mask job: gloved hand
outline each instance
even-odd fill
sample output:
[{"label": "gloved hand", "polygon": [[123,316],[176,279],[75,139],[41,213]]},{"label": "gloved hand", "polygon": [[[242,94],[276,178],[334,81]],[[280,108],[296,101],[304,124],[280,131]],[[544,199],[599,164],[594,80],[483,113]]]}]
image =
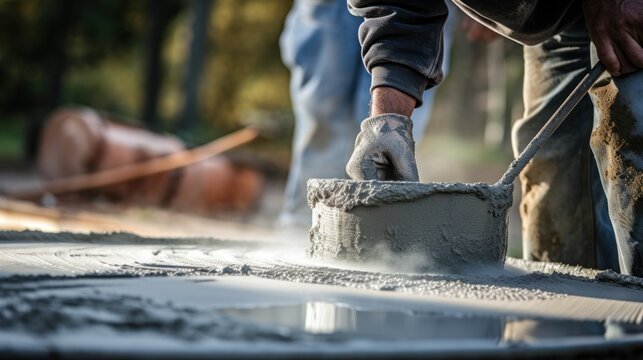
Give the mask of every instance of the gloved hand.
[{"label": "gloved hand", "polygon": [[361,123],[361,131],[357,136],[354,150],[346,168],[347,173],[352,179],[361,180],[386,180],[409,181],[419,181],[415,157],[414,141],[412,135],[412,121],[409,117],[397,114],[389,113],[368,118]]}]

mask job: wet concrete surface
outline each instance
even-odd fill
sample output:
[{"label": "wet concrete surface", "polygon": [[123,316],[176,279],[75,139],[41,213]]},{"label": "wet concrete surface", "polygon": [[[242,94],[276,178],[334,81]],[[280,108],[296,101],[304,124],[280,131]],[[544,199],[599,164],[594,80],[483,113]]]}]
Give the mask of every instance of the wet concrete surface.
[{"label": "wet concrete surface", "polygon": [[593,354],[600,358],[616,352],[622,358],[635,358],[643,352],[643,288],[636,278],[570,266],[509,260],[505,270],[458,275],[394,273],[382,269],[348,268],[344,265],[321,263],[304,257],[304,248],[276,242],[240,242],[211,239],[152,239],[123,234],[111,236],[0,232],[0,355],[15,357],[57,357],[61,358],[112,357],[206,358],[213,354],[238,357],[338,357],[459,357],[473,355],[477,357],[563,355]]},{"label": "wet concrete surface", "polygon": [[509,316],[475,315],[463,313],[440,313],[424,311],[402,310],[377,310],[358,308],[343,303],[307,302],[302,304],[259,307],[219,309],[217,313],[254,324],[277,326],[303,331],[313,334],[339,335],[343,340],[364,339],[383,341],[418,341],[437,342],[445,340],[489,340],[508,343],[520,343],[528,340],[537,342],[549,339],[564,341],[569,338],[582,337],[603,339],[607,337],[613,339],[643,333],[643,324],[629,324],[613,322],[588,321]]}]

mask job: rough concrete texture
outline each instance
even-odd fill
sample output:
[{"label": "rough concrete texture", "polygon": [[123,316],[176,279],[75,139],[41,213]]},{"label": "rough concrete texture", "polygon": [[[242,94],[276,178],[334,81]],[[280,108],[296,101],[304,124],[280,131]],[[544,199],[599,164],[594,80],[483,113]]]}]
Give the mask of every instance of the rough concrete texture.
[{"label": "rough concrete texture", "polygon": [[311,179],[308,183],[308,200],[313,212],[310,255],[318,259],[385,264],[400,271],[422,271],[463,272],[481,266],[499,267],[504,263],[507,246],[507,212],[512,203],[512,185],[493,185],[483,184],[394,182],[329,179]]},{"label": "rough concrete texture", "polygon": [[[543,347],[559,356],[571,339],[558,337],[559,328],[547,330],[543,336],[534,338],[541,330],[522,333],[528,327],[516,325],[547,319],[580,322],[598,322],[599,335],[574,345],[586,355],[589,343],[623,350],[623,341],[640,344],[642,336],[612,335],[609,324],[616,323],[618,329],[639,328],[643,321],[643,284],[634,277],[558,264],[544,264],[508,258],[505,269],[468,275],[391,273],[364,269],[347,269],[309,259],[292,243],[226,241],[200,238],[143,238],[128,234],[96,235],[0,232],[0,357],[53,356],[64,358],[118,357],[127,358],[208,358],[215,354],[227,357],[245,354],[246,358],[291,356],[300,359],[303,350],[322,358],[321,353],[331,356],[371,358],[373,353],[396,358],[412,347],[420,358],[446,350],[460,359],[468,348],[472,358],[496,351],[488,358],[509,357],[517,350],[532,350],[541,357]],[[317,334],[287,327],[245,321],[225,311],[231,309],[258,308],[289,304],[320,304],[331,312],[307,312],[305,320],[327,326],[341,320],[335,307],[402,312],[415,323],[423,323],[422,314],[451,314],[450,318],[442,322],[426,317],[428,328],[437,334],[414,342],[392,340],[394,336],[371,339],[358,339],[343,331]],[[399,316],[383,312],[371,326],[391,327],[384,331],[396,332]],[[493,324],[494,334],[477,340],[466,336],[486,323]],[[445,341],[443,335],[450,331],[467,339]],[[283,314],[289,319],[302,315],[300,311]],[[349,311],[347,320],[356,319]]]},{"label": "rough concrete texture", "polygon": [[[0,290],[7,290],[6,285],[34,281],[149,277],[220,276],[249,275],[255,277],[299,283],[319,284],[391,292],[402,292],[418,295],[447,297],[453,299],[501,301],[529,301],[555,299],[578,293],[588,296],[598,296],[602,290],[581,290],[585,285],[601,283],[617,286],[608,289],[615,291],[626,286],[640,291],[628,294],[627,300],[637,299],[643,302],[643,285],[640,278],[561,264],[536,262],[509,258],[504,269],[465,275],[428,273],[422,274],[380,271],[364,267],[347,269],[330,262],[311,261],[304,256],[304,250],[285,244],[270,242],[231,241],[202,238],[146,238],[126,233],[108,234],[94,234],[25,232],[0,232]],[[638,319],[643,322],[643,303]]]}]

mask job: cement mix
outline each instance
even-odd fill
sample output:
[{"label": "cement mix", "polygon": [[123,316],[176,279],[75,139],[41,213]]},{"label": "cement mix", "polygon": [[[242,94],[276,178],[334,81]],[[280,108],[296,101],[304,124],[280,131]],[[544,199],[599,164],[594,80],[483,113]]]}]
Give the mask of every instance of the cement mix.
[{"label": "cement mix", "polygon": [[507,247],[507,212],[512,203],[512,185],[493,185],[483,184],[394,182],[378,181],[361,181],[334,179],[311,179],[308,183],[308,201],[313,211],[310,254],[314,258],[355,262],[385,263],[402,271],[425,271],[464,272],[479,266],[503,266]]},{"label": "cement mix", "polygon": [[[304,253],[304,249],[287,244],[259,242],[238,242],[213,239],[191,239],[144,238],[124,233],[114,235],[25,232],[0,232],[0,274],[3,284],[26,281],[80,278],[124,278],[151,276],[173,277],[188,276],[224,276],[249,275],[260,278],[374,290],[401,292],[418,295],[443,296],[456,299],[503,301],[524,301],[553,299],[563,297],[575,292],[574,287],[590,287],[606,284],[620,288],[629,287],[643,291],[643,286],[634,277],[554,263],[541,263],[509,258],[504,269],[481,269],[477,272],[463,275],[431,273],[408,273],[392,272],[384,266],[376,268],[366,266],[347,268],[345,264],[309,260]],[[626,300],[643,300],[643,292],[636,291]],[[598,296],[599,292],[588,292],[586,296]],[[572,283],[569,288],[563,284]]]},{"label": "cement mix", "polygon": [[[381,269],[347,268],[343,265],[314,261],[306,257],[303,248],[296,248],[290,243],[224,241],[215,239],[191,239],[143,238],[128,234],[101,235],[51,234],[32,232],[0,232],[0,350],[12,349],[23,356],[26,349],[67,354],[79,351],[83,354],[99,352],[129,354],[136,349],[146,354],[178,350],[183,357],[196,349],[205,353],[228,351],[232,354],[249,351],[248,341],[253,342],[251,348],[282,353],[306,348],[314,353],[338,351],[359,354],[349,336],[340,332],[320,336],[273,326],[240,322],[215,309],[246,307],[253,308],[289,304],[325,303],[360,309],[386,309],[399,312],[450,313],[457,318],[472,316],[510,316],[513,321],[481,321],[498,325],[512,339],[521,339],[515,320],[539,318],[606,322],[636,326],[643,324],[643,286],[632,277],[557,264],[546,264],[509,259],[504,269],[465,275],[393,273]],[[451,349],[461,355],[465,346],[479,351],[481,344],[470,340],[453,343],[399,343],[381,340],[361,342],[370,351],[403,353],[410,347],[425,355],[437,349]],[[485,347],[507,351],[515,346],[504,347],[502,331]],[[327,305],[315,305],[314,319],[337,318],[339,309],[321,313],[316,309]]]}]

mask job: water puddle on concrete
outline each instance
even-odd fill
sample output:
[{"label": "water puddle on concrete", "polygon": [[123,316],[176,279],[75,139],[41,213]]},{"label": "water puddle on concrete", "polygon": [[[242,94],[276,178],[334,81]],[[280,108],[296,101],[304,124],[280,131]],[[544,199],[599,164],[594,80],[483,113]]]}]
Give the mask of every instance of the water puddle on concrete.
[{"label": "water puddle on concrete", "polygon": [[643,336],[643,324],[627,324],[612,322],[585,321],[514,317],[488,316],[384,310],[371,310],[355,308],[344,304],[323,302],[308,302],[303,304],[248,308],[233,308],[216,310],[221,314],[240,321],[273,327],[282,327],[317,335],[338,335],[337,339],[352,340],[357,339],[395,341],[432,341],[477,340],[506,343],[565,341],[571,339],[585,339],[601,342],[605,340],[634,338]]}]

